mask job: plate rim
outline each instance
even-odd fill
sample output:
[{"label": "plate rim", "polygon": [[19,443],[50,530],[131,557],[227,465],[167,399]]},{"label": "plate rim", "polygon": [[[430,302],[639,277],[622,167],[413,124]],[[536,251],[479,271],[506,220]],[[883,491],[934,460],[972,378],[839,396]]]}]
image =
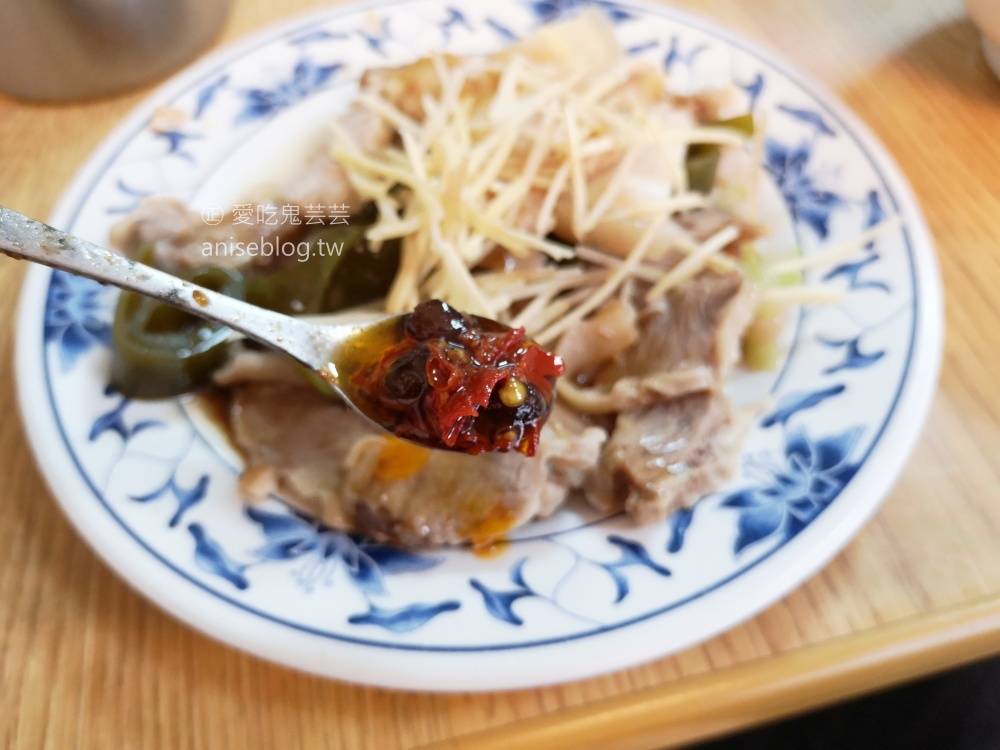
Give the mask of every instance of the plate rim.
[{"label": "plate rim", "polygon": [[[835,503],[825,510],[822,530],[812,523],[798,536],[795,553],[813,536],[820,536],[803,566],[803,555],[797,554],[794,574],[778,566],[783,575],[769,577],[766,596],[751,596],[752,604],[736,608],[740,614],[709,625],[686,642],[674,642],[668,652],[593,661],[553,676],[538,673],[532,680],[509,670],[486,686],[473,675],[438,687],[427,683],[426,664],[403,675],[390,664],[372,675],[371,652],[378,650],[392,656],[393,646],[364,645],[345,636],[338,645],[360,651],[364,683],[427,690],[485,690],[526,687],[578,679],[628,667],[676,652],[744,622],[805,581],[832,558],[857,533],[881,505],[909,457],[930,409],[937,383],[943,348],[943,293],[933,241],[909,183],[888,150],[840,99],[797,67],[759,43],[703,17],[672,7],[625,1],[618,4],[682,23],[753,55],[814,96],[844,126],[900,206],[913,259],[915,317],[909,368],[898,388],[897,402],[870,451],[884,453],[877,477],[869,460],[850,484],[865,488],[849,509]],[[42,337],[27,335],[29,319],[38,317],[39,299],[44,312],[45,291],[52,271],[35,267],[26,275],[18,308],[15,360],[19,410],[41,474],[61,509],[100,558],[149,601],[211,637],[276,662],[320,675],[352,680],[356,676],[323,668],[315,658],[293,659],[276,652],[273,641],[247,632],[258,628],[219,625],[193,611],[188,590],[169,596],[160,588],[155,599],[149,592],[152,578],[176,583],[176,573],[154,555],[137,567],[133,544],[145,555],[147,551],[123,528],[116,526],[113,534],[129,541],[127,553],[118,541],[108,549],[103,546],[108,537],[106,516],[95,519],[86,507],[71,500],[81,479],[69,454],[55,457],[46,450],[45,429],[59,430],[55,414],[42,404],[46,425],[40,424],[29,364],[45,353]],[[306,25],[372,9],[411,4],[412,0],[365,2],[306,12],[264,27],[206,56],[149,93],[102,141],[77,171],[51,213],[51,223],[60,224],[82,198],[89,184],[104,171],[109,156],[148,116],[150,109],[255,49]],[[639,621],[573,639],[578,641],[635,631],[665,616],[662,610]],[[421,662],[428,656],[436,668],[449,651],[408,651],[410,661]],[[736,578],[752,581],[761,568],[755,564],[712,586],[713,590]],[[233,603],[213,592],[199,589],[198,593],[228,611]],[[285,633],[290,626],[273,619],[266,626]],[[787,554],[790,542],[766,557],[779,559]],[[333,640],[297,627],[297,636]],[[498,653],[534,648],[520,643]],[[544,644],[548,649],[561,650],[565,642]],[[58,471],[54,463],[69,464],[70,472]],[[261,614],[250,610],[256,627]],[[887,442],[888,433],[900,433]]]}]

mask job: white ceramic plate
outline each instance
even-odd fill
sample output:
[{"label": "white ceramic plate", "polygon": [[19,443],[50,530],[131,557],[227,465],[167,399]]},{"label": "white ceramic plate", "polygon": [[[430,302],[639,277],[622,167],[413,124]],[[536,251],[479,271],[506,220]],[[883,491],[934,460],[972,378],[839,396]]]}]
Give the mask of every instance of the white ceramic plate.
[{"label": "white ceramic plate", "polygon": [[[769,122],[765,163],[771,199],[765,202],[777,243],[809,253],[857,234],[886,215],[901,214],[904,226],[843,263],[811,274],[846,291],[843,303],[800,313],[789,333],[789,355],[777,373],[737,378],[732,393],[742,402],[771,394],[772,406],[755,426],[744,451],[741,474],[694,508],[644,528],[573,505],[545,522],[520,530],[501,556],[484,560],[461,548],[414,554],[386,548],[327,529],[273,501],[251,512],[235,493],[237,459],[187,401],[129,402],[107,389],[109,320],[116,293],[87,281],[36,267],[26,281],[19,323],[17,371],[22,411],[35,453],[56,498],[85,538],[120,575],[167,611],[224,642],[299,669],[362,683],[426,690],[486,690],[530,686],[581,678],[647,661],[697,643],[751,616],[798,585],[832,557],[871,516],[899,472],[920,429],[936,382],[941,346],[941,291],[930,239],[910,190],[884,149],[840,103],[780,60],[701,20],[662,8],[594,1],[612,20],[625,48],[667,67],[677,89],[733,79]],[[110,225],[146,195],[169,192],[197,206],[231,201],[246,187],[288,164],[318,122],[348,102],[358,75],[368,67],[402,63],[435,49],[469,53],[494,49],[586,2],[487,2],[420,0],[389,5],[339,8],[295,20],[212,56],[160,89],[108,138],[71,185],[51,220],[54,225],[103,243]],[[150,129],[157,107],[173,107],[184,119],[175,129]]]}]

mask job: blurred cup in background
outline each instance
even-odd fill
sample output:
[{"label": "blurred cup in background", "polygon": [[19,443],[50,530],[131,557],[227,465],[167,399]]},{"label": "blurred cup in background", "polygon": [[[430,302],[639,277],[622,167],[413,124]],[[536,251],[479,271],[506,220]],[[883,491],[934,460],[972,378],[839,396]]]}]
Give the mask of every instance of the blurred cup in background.
[{"label": "blurred cup in background", "polygon": [[0,0],[0,93],[27,100],[58,101],[86,99],[120,92],[160,78],[180,67],[206,48],[221,29],[229,10],[229,0]]},{"label": "blurred cup in background", "polygon": [[983,52],[987,62],[998,77],[1000,77],[1000,0],[966,0],[966,6],[970,15],[981,31]]}]

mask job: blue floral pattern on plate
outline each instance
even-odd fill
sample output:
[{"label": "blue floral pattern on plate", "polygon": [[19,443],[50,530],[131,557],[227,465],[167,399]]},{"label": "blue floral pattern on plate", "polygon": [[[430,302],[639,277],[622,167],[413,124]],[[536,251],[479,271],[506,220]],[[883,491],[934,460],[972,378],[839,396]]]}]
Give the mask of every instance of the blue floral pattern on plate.
[{"label": "blue floral pattern on plate", "polygon": [[848,460],[861,432],[859,427],[839,435],[813,441],[802,431],[796,431],[787,438],[782,462],[774,463],[771,457],[757,457],[748,461],[750,471],[758,476],[758,485],[726,495],[721,503],[722,507],[736,509],[739,515],[737,535],[733,544],[734,553],[738,555],[751,545],[773,537],[784,543],[800,532],[836,497],[857,471],[857,465]]},{"label": "blue floral pattern on plate", "polygon": [[321,90],[340,68],[341,64],[317,65],[304,56],[297,62],[288,79],[270,88],[250,87],[239,91],[245,102],[244,107],[234,122],[238,125],[272,115],[278,111],[292,106]]},{"label": "blue floral pattern on plate", "polygon": [[59,271],[52,272],[45,312],[43,337],[46,343],[53,343],[57,349],[61,367],[64,372],[71,370],[78,360],[96,346],[107,346],[110,341],[111,327],[108,312],[107,289],[96,282]]},{"label": "blue floral pattern on plate", "polygon": [[[788,361],[765,382],[751,379],[733,384],[745,403],[773,400],[750,434],[739,476],[693,508],[677,510],[662,523],[637,529],[621,516],[605,518],[579,504],[517,533],[496,557],[478,557],[463,549],[409,553],[336,531],[277,502],[244,509],[236,499],[237,460],[189,402],[132,402],[106,389],[112,292],[88,281],[53,272],[39,307],[44,358],[39,371],[64,448],[79,469],[80,497],[175,575],[178,586],[197,593],[204,606],[274,628],[359,648],[386,649],[402,666],[406,652],[478,654],[578,643],[642,631],[644,623],[682,623],[699,606],[715,603],[749,571],[803,554],[802,534],[820,535],[825,513],[841,506],[889,424],[908,375],[916,326],[915,264],[903,230],[883,236],[848,261],[810,275],[845,290],[843,303],[803,313],[791,337]],[[167,192],[198,202],[199,191],[219,167],[258,133],[278,133],[307,104],[321,100],[371,67],[411,58],[435,48],[494,49],[544,23],[592,4],[607,15],[630,53],[670,69],[672,80],[696,80],[701,71],[725,66],[745,93],[748,106],[770,113],[763,169],[772,206],[781,210],[784,249],[797,246],[807,253],[852,236],[898,210],[897,183],[889,182],[848,125],[805,85],[736,41],[673,14],[599,0],[525,1],[498,8],[471,2],[416,0],[386,9],[333,11],[266,39],[241,56],[204,71],[161,102],[187,114],[184,125],[166,134],[143,126],[119,133],[111,158],[62,213],[62,224],[98,235],[146,195]],[[355,679],[399,685],[388,677],[349,674],[332,662],[312,665],[306,651],[288,663]],[[746,613],[722,611],[715,620],[730,624]],[[668,639],[649,655],[684,644]],[[220,624],[220,638],[240,639]],[[562,666],[559,675],[584,673]],[[198,615],[172,608],[194,622]],[[527,684],[511,675],[504,684]],[[507,668],[493,664],[494,678]]]}]

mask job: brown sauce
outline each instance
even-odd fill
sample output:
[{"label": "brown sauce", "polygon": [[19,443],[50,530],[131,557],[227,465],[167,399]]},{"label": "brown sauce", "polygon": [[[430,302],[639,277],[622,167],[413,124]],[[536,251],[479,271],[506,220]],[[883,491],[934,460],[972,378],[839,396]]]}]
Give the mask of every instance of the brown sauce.
[{"label": "brown sauce", "polygon": [[227,390],[219,388],[210,387],[198,391],[192,394],[191,405],[212,425],[216,428],[219,434],[223,436],[228,446],[238,453],[242,454],[234,439],[230,415],[231,403],[231,398]]}]

